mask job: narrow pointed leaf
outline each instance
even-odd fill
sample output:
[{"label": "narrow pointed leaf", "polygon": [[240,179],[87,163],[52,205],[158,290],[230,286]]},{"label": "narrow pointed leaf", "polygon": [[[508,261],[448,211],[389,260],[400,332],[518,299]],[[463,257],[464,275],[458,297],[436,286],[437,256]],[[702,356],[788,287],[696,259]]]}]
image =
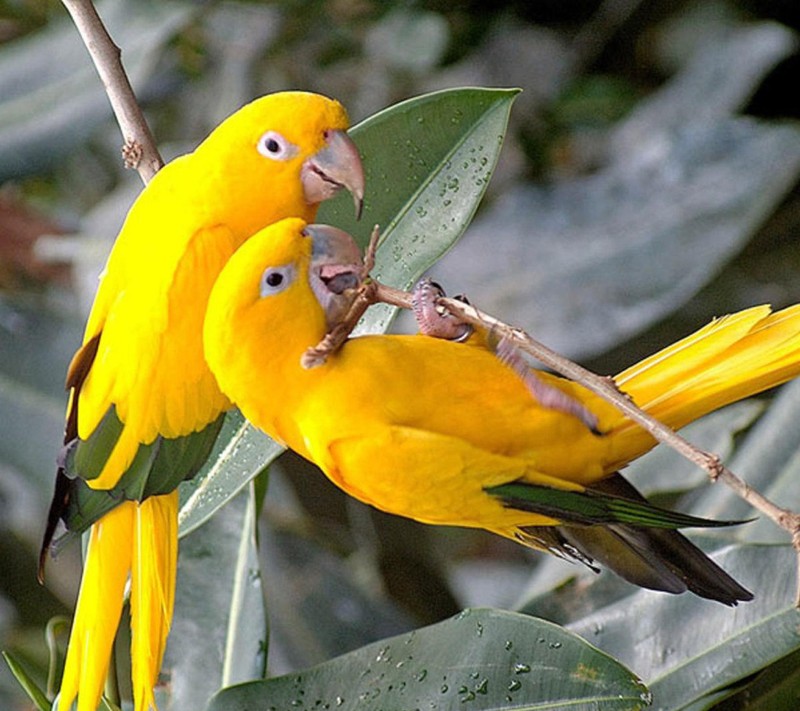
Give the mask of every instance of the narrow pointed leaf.
[{"label": "narrow pointed leaf", "polygon": [[267,625],[256,539],[257,519],[257,504],[255,486],[250,486],[242,519],[231,596],[222,670],[222,686],[263,678],[266,668],[267,644]]},{"label": "narrow pointed leaf", "polygon": [[274,458],[284,451],[283,447],[249,425],[238,411],[232,411],[227,415],[218,440],[205,466],[193,480],[181,484],[180,491],[182,505],[179,514],[179,532],[182,537],[207,521],[210,516],[245,487],[257,474],[265,469]]},{"label": "narrow pointed leaf", "polygon": [[267,623],[255,542],[255,502],[252,487],[233,499],[223,511],[184,539],[181,544],[174,620],[164,666],[172,681],[167,689],[169,703],[159,704],[159,708],[186,709],[202,708],[214,692],[227,680],[231,682],[261,678],[265,670]]},{"label": "narrow pointed leaf", "polygon": [[[322,206],[319,221],[329,221],[359,237],[364,245],[374,224],[380,225],[382,235],[373,274],[383,282],[398,288],[408,288],[456,242],[469,224],[485,191],[496,164],[505,135],[510,109],[518,90],[464,88],[441,91],[413,98],[368,118],[351,132],[363,155],[368,191],[360,224],[355,222],[351,208],[340,199]],[[395,308],[382,305],[369,310],[359,331],[381,332],[385,330],[395,313]]]},{"label": "narrow pointed leaf", "polygon": [[10,653],[3,651],[2,655],[13,675],[25,691],[37,710],[38,711],[49,711],[51,705],[45,694],[27,673],[19,661]]}]

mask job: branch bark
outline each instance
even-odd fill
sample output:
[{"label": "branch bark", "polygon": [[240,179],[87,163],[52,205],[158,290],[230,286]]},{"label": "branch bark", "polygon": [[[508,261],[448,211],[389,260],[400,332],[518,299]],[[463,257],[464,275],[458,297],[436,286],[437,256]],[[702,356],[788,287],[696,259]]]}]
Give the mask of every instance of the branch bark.
[{"label": "branch bark", "polygon": [[121,50],[113,41],[97,12],[92,0],[62,0],[81,36],[104,86],[123,136],[122,156],[126,167],[136,169],[145,185],[164,164],[121,62]]}]

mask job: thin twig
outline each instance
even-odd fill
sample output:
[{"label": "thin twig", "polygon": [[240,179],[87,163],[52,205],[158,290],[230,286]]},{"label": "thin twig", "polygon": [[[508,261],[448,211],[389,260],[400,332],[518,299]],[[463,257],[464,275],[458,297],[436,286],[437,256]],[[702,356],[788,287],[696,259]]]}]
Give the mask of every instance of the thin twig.
[{"label": "thin twig", "polygon": [[121,50],[113,41],[98,14],[91,0],[62,0],[70,14],[85,44],[104,86],[123,136],[122,154],[126,167],[135,168],[146,185],[155,174],[164,164],[121,62]]}]

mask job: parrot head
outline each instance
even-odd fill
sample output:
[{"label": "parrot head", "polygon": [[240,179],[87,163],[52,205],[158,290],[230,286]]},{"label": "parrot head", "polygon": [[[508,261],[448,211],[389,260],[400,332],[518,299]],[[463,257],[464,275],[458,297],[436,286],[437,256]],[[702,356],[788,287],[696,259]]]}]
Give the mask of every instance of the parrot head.
[{"label": "parrot head", "polygon": [[317,345],[331,327],[346,313],[364,277],[360,248],[348,233],[328,225],[308,224],[300,218],[287,218],[263,229],[246,241],[229,260],[216,281],[209,299],[204,326],[204,345],[206,358],[223,391],[228,390],[224,375],[238,372],[237,363],[245,370],[253,371],[252,362],[263,363],[267,372],[275,372],[278,360],[284,358],[291,368],[300,368],[300,357],[307,348]]},{"label": "parrot head", "polygon": [[346,133],[349,123],[346,111],[339,102],[317,94],[302,92],[281,92],[264,96],[244,106],[221,123],[195,150],[195,155],[204,157],[204,165],[214,166],[215,178],[225,181],[225,191],[218,198],[231,200],[244,232],[250,232],[289,215],[298,215],[312,221],[319,203],[333,196],[343,188],[353,195],[357,217],[361,211],[365,187],[364,173],[357,147]]}]

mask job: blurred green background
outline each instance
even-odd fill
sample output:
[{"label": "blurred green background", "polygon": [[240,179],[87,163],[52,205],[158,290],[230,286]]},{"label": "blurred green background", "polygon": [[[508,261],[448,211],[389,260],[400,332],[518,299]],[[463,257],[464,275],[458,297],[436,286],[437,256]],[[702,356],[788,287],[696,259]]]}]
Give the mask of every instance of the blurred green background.
[{"label": "blurred green background", "polygon": [[[292,87],[337,96],[356,122],[400,100],[432,90],[458,86],[521,87],[501,159],[478,216],[462,241],[431,271],[451,292],[466,292],[474,303],[601,372],[613,373],[721,313],[764,302],[780,306],[800,300],[800,123],[799,4],[793,0],[591,0],[382,2],[377,0],[210,2],[106,0],[98,5],[124,60],[165,158],[190,150],[223,117],[257,95]],[[119,133],[92,65],[64,8],[53,0],[1,0],[0,5],[0,648],[14,650],[41,679],[46,663],[43,627],[54,614],[69,614],[78,580],[78,551],[66,548],[49,570],[46,589],[35,582],[36,559],[62,429],[63,375],[80,335],[99,271],[129,204],[140,188],[138,175],[121,167]],[[374,640],[444,618],[469,605],[516,606],[529,595],[531,572],[541,558],[488,534],[431,528],[386,516],[351,501],[297,458],[285,455],[274,468],[259,527],[263,581],[272,627],[270,672],[301,668]],[[5,667],[0,666],[0,708],[27,709],[23,696]],[[556,562],[539,572],[551,582],[584,573]],[[674,490],[702,485],[702,474],[688,471]],[[739,413],[725,433],[744,430],[750,416]],[[654,485],[668,503],[678,495]]]}]

